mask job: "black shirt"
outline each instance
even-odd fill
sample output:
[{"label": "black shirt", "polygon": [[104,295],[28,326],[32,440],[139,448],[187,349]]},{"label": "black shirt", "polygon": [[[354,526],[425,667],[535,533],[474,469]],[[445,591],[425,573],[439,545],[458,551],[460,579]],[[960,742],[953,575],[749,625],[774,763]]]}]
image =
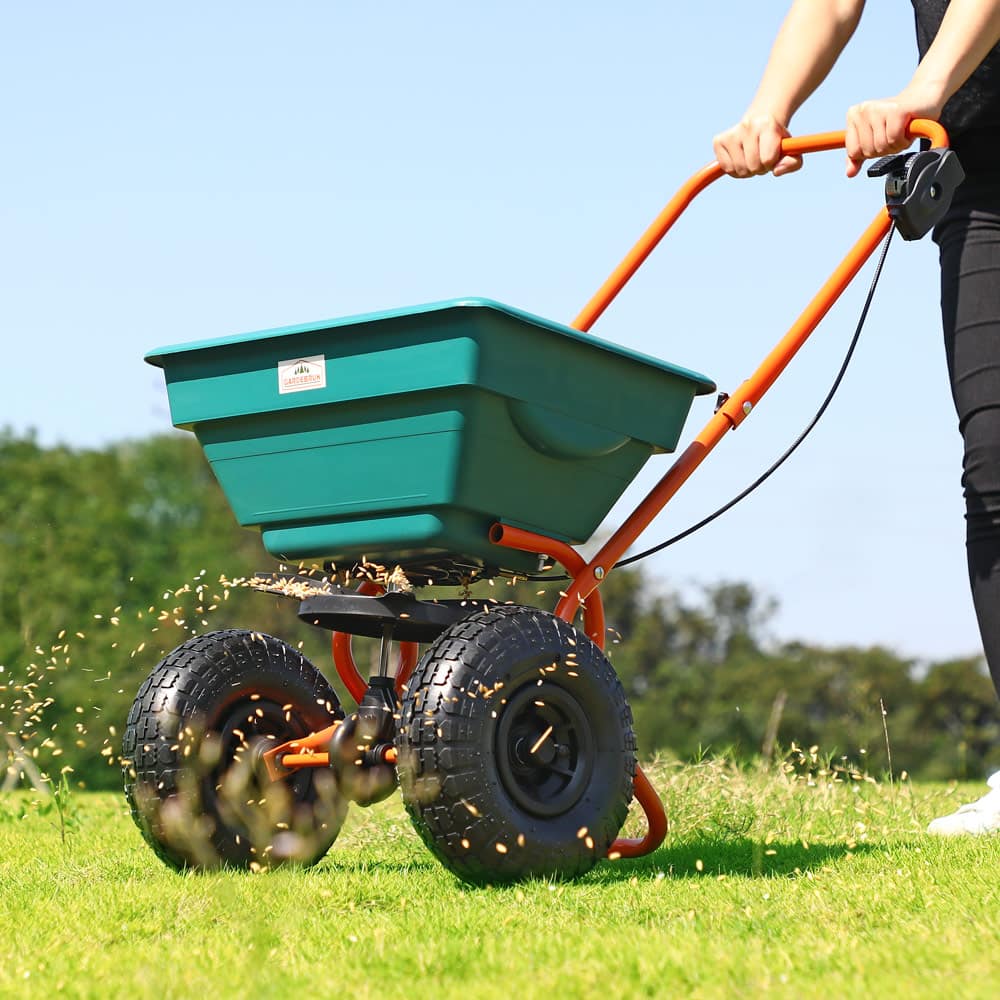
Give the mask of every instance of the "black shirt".
[{"label": "black shirt", "polygon": [[[992,49],[966,82],[946,103],[941,116],[941,122],[948,131],[953,144],[960,149],[967,145],[978,145],[985,140],[992,146],[1000,146],[1000,43]],[[914,9],[919,56],[923,58],[941,25],[949,0],[911,0]]]}]

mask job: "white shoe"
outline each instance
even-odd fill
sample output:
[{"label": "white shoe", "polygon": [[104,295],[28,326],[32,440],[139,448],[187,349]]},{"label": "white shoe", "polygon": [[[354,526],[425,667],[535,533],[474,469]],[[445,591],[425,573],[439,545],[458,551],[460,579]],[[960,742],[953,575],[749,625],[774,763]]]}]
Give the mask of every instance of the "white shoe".
[{"label": "white shoe", "polygon": [[981,835],[1000,832],[1000,771],[990,777],[987,783],[992,790],[976,801],[962,806],[954,813],[934,819],[926,829],[929,834],[946,836],[961,835]]}]

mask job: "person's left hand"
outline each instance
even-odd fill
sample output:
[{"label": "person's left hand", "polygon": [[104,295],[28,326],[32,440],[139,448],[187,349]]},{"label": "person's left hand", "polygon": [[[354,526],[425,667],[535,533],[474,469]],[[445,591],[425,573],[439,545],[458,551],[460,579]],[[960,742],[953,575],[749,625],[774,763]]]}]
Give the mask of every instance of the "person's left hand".
[{"label": "person's left hand", "polygon": [[903,90],[897,97],[863,102],[848,109],[846,131],[847,175],[852,178],[859,173],[865,160],[904,151],[913,141],[907,134],[907,126],[915,118],[928,118],[936,120],[942,109]]}]

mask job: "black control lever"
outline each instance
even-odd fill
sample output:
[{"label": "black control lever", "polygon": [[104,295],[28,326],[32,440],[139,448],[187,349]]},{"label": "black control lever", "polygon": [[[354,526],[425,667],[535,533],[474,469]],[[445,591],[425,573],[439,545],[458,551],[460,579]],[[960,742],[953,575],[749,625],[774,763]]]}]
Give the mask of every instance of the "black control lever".
[{"label": "black control lever", "polygon": [[903,240],[916,240],[921,238],[941,220],[949,207],[955,190],[966,176],[955,152],[941,147],[927,150],[886,156],[875,162],[867,171],[869,177],[886,176],[885,193],[887,208]]}]

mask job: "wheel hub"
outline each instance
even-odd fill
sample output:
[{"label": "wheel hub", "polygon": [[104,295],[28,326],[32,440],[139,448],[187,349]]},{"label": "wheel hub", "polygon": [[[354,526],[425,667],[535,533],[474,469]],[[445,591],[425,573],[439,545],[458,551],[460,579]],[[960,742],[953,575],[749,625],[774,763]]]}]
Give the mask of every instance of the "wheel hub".
[{"label": "wheel hub", "polygon": [[533,740],[529,737],[518,738],[514,751],[514,756],[518,765],[523,768],[537,766],[547,767],[554,762],[558,754],[568,756],[568,748],[564,747],[553,742],[543,730]]},{"label": "wheel hub", "polygon": [[567,812],[583,795],[593,771],[594,741],[592,727],[583,709],[571,692],[551,681],[540,685],[533,683],[522,688],[510,698],[499,720],[495,740],[495,755],[502,785],[515,803],[533,815],[550,818]]},{"label": "wheel hub", "polygon": [[[246,781],[253,780],[265,785],[270,781],[263,757],[264,752],[275,745],[306,735],[308,728],[298,717],[298,713],[269,698],[243,698],[229,706],[211,728],[219,734],[218,759],[205,777],[206,793],[214,800],[218,780],[233,765],[245,767]],[[311,779],[308,772],[292,773],[284,779],[288,787],[302,791]]]}]

